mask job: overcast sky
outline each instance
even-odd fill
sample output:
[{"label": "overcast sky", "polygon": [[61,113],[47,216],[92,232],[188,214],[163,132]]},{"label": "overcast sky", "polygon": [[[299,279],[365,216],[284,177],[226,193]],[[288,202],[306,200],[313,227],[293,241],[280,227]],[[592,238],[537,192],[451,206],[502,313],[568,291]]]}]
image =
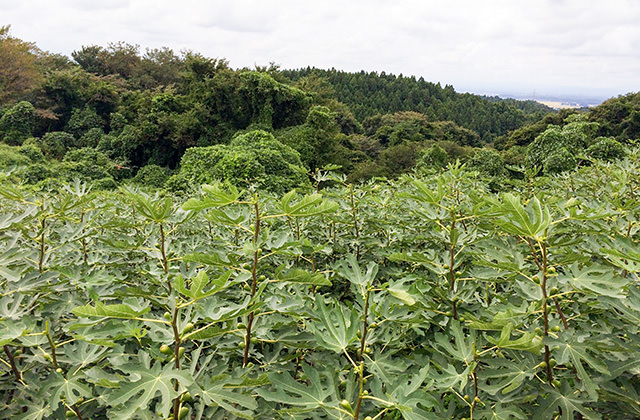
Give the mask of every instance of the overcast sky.
[{"label": "overcast sky", "polygon": [[228,59],[232,67],[264,65],[274,62],[284,68],[317,67],[353,71],[361,70],[420,76],[429,81],[453,85],[456,90],[485,94],[539,95],[566,94],[609,97],[640,90],[640,0],[272,0],[0,0],[0,26],[10,24],[13,36],[35,43],[42,49],[67,55],[83,46],[121,41],[153,48],[166,46],[178,51],[189,49],[207,56]]}]

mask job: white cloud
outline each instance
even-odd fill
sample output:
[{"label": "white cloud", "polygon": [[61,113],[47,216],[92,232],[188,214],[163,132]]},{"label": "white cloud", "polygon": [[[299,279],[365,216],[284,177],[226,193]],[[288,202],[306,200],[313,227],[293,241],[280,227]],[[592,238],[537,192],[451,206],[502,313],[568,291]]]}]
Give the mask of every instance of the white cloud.
[{"label": "white cloud", "polygon": [[43,49],[68,54],[84,45],[124,41],[146,47],[168,46],[176,50],[191,49],[212,57],[225,57],[236,67],[275,62],[286,68],[312,66],[358,71],[362,70],[421,76],[430,81],[452,84],[459,90],[485,91],[534,90],[601,92],[612,95],[640,89],[637,83],[640,61],[640,2],[633,0],[450,0],[446,2],[439,0],[325,0],[321,2],[297,0],[104,0],[97,2],[90,0],[23,0],[19,2],[0,2],[4,24],[11,24],[14,36],[37,43]]}]

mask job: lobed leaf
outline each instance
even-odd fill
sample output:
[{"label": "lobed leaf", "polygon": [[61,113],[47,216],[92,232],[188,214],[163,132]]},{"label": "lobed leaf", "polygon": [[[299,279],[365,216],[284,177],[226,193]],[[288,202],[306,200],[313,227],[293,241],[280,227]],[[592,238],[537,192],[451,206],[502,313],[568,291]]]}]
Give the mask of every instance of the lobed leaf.
[{"label": "lobed leaf", "polygon": [[79,317],[84,317],[88,318],[93,317],[111,318],[132,319],[138,318],[147,313],[151,310],[150,306],[141,310],[136,310],[125,304],[116,304],[106,305],[96,300],[95,306],[88,305],[77,307],[72,309],[73,314]]}]

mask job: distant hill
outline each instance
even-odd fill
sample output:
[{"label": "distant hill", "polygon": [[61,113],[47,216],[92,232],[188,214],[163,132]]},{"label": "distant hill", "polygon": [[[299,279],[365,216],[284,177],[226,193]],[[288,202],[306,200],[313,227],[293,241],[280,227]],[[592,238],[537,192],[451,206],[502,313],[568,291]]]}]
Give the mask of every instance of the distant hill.
[{"label": "distant hill", "polygon": [[358,120],[362,121],[377,114],[386,114],[404,111],[412,111],[424,114],[433,121],[452,121],[463,127],[476,131],[484,141],[488,142],[495,138],[541,118],[554,110],[533,101],[506,100],[496,97],[484,97],[468,93],[457,93],[450,84],[443,87],[438,83],[427,82],[422,77],[417,79],[413,76],[406,76],[372,72],[350,73],[334,69],[326,70],[308,67],[303,69],[291,70],[282,70],[281,74],[293,82],[300,82],[307,78],[322,78],[327,80],[333,88],[336,98],[347,105]]},{"label": "distant hill", "polygon": [[528,95],[520,95],[505,93],[498,96],[513,98],[519,101],[534,101],[548,106],[554,109],[565,109],[569,108],[576,109],[584,109],[596,107],[609,98],[609,97],[602,95],[565,94],[537,94],[533,93]]}]

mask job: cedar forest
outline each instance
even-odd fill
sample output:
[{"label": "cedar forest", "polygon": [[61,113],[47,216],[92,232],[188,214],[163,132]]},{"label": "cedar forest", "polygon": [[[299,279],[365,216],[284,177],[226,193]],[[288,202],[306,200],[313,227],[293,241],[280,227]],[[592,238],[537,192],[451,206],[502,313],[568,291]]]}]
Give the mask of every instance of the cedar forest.
[{"label": "cedar forest", "polygon": [[357,420],[514,419],[640,419],[640,92],[622,95],[589,109],[555,111],[539,103],[466,94],[411,76],[315,69],[284,70],[275,65],[234,70],[226,60],[164,48],[144,50],[126,43],[85,46],[68,57],[40,50],[35,44],[13,37],[7,25],[0,28],[0,411],[6,419],[353,419]]}]

